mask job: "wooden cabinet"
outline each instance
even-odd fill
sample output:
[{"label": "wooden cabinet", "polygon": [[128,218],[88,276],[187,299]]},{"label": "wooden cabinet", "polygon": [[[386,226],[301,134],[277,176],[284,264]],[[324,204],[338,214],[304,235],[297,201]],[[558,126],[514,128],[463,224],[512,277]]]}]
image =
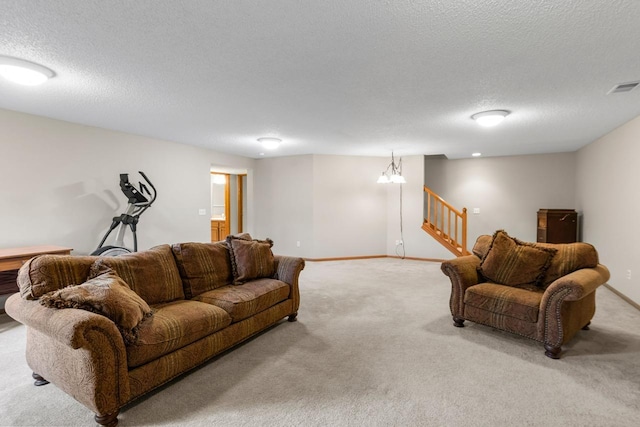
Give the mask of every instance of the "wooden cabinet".
[{"label": "wooden cabinet", "polygon": [[540,209],[537,214],[537,242],[556,243],[571,243],[577,241],[577,212],[574,210],[560,209]]},{"label": "wooden cabinet", "polygon": [[211,220],[211,241],[214,242],[225,240],[227,235],[229,234],[227,227],[227,224],[225,220]]}]

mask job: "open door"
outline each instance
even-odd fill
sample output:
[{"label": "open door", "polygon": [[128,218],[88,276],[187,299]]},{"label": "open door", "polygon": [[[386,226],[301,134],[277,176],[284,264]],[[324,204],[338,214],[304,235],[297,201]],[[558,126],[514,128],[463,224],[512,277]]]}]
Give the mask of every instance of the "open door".
[{"label": "open door", "polygon": [[211,173],[211,199],[212,203],[211,210],[211,242],[224,240],[230,232],[230,223],[231,219],[230,210],[230,187],[229,183],[230,179],[230,174]]},{"label": "open door", "polygon": [[211,171],[211,240],[212,242],[225,240],[226,236],[230,234],[242,233],[246,228],[245,208],[246,204],[246,192],[247,174],[231,174]]}]

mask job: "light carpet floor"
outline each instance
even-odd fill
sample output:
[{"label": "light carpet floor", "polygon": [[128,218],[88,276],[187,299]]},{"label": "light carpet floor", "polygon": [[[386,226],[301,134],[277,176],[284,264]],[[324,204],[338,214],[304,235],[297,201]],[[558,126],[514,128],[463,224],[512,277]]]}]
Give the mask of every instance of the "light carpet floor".
[{"label": "light carpet floor", "polygon": [[[469,323],[465,328],[453,328],[448,306],[451,285],[436,263],[394,259],[308,263],[301,276],[301,305],[297,323],[282,322],[253,339],[123,409],[119,417],[121,426],[612,426],[640,426],[640,312],[602,286],[597,292],[597,312],[590,331],[582,331],[566,347],[561,360],[545,358],[541,343]],[[0,425],[69,426],[93,424],[92,413],[52,385],[34,387],[24,357],[25,328],[4,315],[0,317]]]}]

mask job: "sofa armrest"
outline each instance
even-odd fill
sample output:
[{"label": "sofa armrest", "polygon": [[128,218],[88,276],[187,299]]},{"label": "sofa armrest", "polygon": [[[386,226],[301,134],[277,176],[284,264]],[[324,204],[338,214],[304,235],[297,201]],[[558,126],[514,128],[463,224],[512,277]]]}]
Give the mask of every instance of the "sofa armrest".
[{"label": "sofa armrest", "polygon": [[478,267],[480,264],[480,259],[474,255],[467,255],[443,262],[441,266],[442,272],[450,278],[452,287],[450,302],[450,309],[453,316],[462,319],[464,311],[464,294],[467,288],[480,283],[481,278],[478,272]]},{"label": "sofa armrest", "polygon": [[[34,329],[74,349],[78,349],[86,345],[86,331],[97,328],[101,329],[122,339],[120,334],[115,325],[111,320],[104,316],[84,310],[76,309],[61,309],[44,307],[36,300],[24,300],[18,294],[14,294],[6,301],[5,308],[8,315],[26,326]],[[124,342],[121,347],[124,349]]]},{"label": "sofa armrest", "polygon": [[[556,347],[562,344],[578,329],[584,326],[590,319],[596,306],[593,298],[590,303],[580,305],[589,313],[575,313],[571,316],[562,308],[565,302],[569,303],[580,304],[575,302],[580,301],[593,294],[598,287],[606,282],[610,276],[609,270],[603,265],[599,264],[595,267],[580,269],[559,278],[552,282],[545,291],[540,306],[540,315],[544,320],[544,343]],[[571,321],[579,324],[570,326]]]},{"label": "sofa armrest", "polygon": [[298,280],[301,272],[305,266],[305,262],[303,258],[277,255],[275,256],[276,270],[275,278],[284,282],[291,286],[291,290],[290,297],[293,301],[292,315],[293,314],[297,313],[299,306],[300,300]]},{"label": "sofa armrest", "polygon": [[19,294],[14,294],[5,301],[5,309],[8,315],[27,327],[27,339],[26,358],[31,369],[69,394],[99,415],[111,414],[128,401],[130,394],[126,351],[123,339],[115,324],[107,317],[84,310],[71,308],[60,309],[43,307],[37,300],[26,300],[21,298]]}]

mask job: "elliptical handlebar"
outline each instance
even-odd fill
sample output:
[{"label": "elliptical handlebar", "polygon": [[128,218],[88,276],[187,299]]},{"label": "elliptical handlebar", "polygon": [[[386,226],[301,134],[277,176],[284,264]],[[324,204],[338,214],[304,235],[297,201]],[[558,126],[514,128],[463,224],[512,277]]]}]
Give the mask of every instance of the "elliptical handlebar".
[{"label": "elliptical handlebar", "polygon": [[[130,215],[138,218],[144,211],[150,207],[157,197],[157,191],[155,187],[143,171],[137,171],[143,178],[147,185],[139,181],[139,189],[129,182],[128,174],[120,174],[120,187],[122,191],[128,199],[128,203],[136,207]],[[150,199],[146,197],[144,193],[148,195]],[[152,189],[149,191],[148,185]]]},{"label": "elliptical handlebar", "polygon": [[[102,256],[115,256],[132,252],[124,246],[124,236],[127,226],[131,229],[133,236],[134,252],[137,252],[137,225],[140,215],[153,204],[157,196],[157,191],[155,187],[143,171],[137,171],[143,178],[146,184],[140,181],[138,183],[139,189],[129,182],[128,174],[120,174],[120,187],[122,191],[128,199],[128,205],[126,211],[120,215],[112,219],[112,224],[102,239],[96,250],[91,253],[91,255]],[[107,246],[103,246],[110,233],[117,228],[118,229],[114,245]]]}]

